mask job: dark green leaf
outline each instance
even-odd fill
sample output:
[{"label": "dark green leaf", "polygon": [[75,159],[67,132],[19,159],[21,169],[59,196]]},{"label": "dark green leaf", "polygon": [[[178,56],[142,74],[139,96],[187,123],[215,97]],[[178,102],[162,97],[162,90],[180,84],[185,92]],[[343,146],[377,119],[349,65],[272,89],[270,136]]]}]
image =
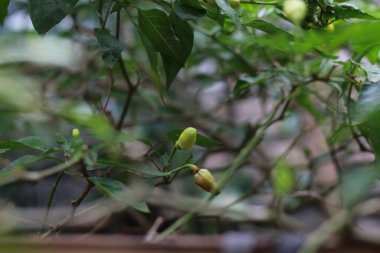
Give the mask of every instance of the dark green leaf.
[{"label": "dark green leaf", "polygon": [[248,76],[241,76],[237,81],[233,89],[231,96],[233,98],[237,97],[245,93],[249,90],[249,88],[255,85],[259,84],[273,76],[273,73],[269,72],[263,72],[258,74],[254,77]]},{"label": "dark green leaf", "polygon": [[310,97],[310,91],[305,89],[303,89],[298,95],[296,98],[297,102],[301,105],[318,121],[323,119],[323,115],[320,113],[315,104]]},{"label": "dark green leaf", "polygon": [[154,9],[155,10],[139,10],[139,16],[138,18],[140,29],[148,39],[156,51],[160,53],[163,60],[166,76],[166,87],[169,88],[179,71],[184,65],[191,51],[193,43],[193,32],[190,26],[185,22],[173,15],[169,18],[163,11]]},{"label": "dark green leaf", "polygon": [[0,3],[0,25],[2,25],[3,24],[6,17],[8,13],[8,7],[10,0],[1,0]]},{"label": "dark green leaf", "polygon": [[378,159],[380,158],[380,134],[379,130],[380,118],[380,99],[379,101],[380,93],[380,84],[379,83],[375,84],[364,84],[360,93],[358,100],[355,106],[352,122],[353,125],[358,125],[363,133],[368,139]]},{"label": "dark green leaf", "polygon": [[[213,140],[205,136],[198,133],[197,134],[196,141],[196,145],[207,148],[211,148],[218,145],[221,145],[221,143],[215,140]],[[176,141],[179,137],[182,132],[182,130],[176,129],[175,130],[171,130],[167,132],[167,135],[170,141]]]},{"label": "dark green leaf", "polygon": [[160,78],[158,66],[158,53],[154,50],[153,46],[141,30],[138,27],[138,31],[142,42],[145,48],[145,52],[147,53],[148,59],[150,63],[151,69],[152,78],[153,78],[157,88],[160,94],[160,97],[163,98],[164,94],[164,88]]},{"label": "dark green leaf", "polygon": [[328,144],[330,145],[334,145],[351,139],[351,128],[347,125],[342,125],[333,132],[331,136],[329,136],[328,140]]},{"label": "dark green leaf", "polygon": [[244,24],[244,26],[249,27],[260,30],[269,34],[274,35],[284,35],[288,37],[293,37],[291,34],[277,27],[270,23],[266,22],[262,20],[252,20],[249,22]]},{"label": "dark green leaf", "polygon": [[240,28],[241,25],[240,24],[239,17],[237,13],[229,4],[227,0],[215,0],[215,2],[220,9],[228,16],[229,16],[236,27]]},{"label": "dark green leaf", "polygon": [[367,122],[371,120],[376,120],[374,121],[380,120],[380,84],[365,84],[362,88],[356,105],[352,123],[354,125],[359,125]]},{"label": "dark green leaf", "polygon": [[101,48],[102,54],[102,58],[108,67],[112,68],[117,62],[120,58],[120,55],[123,49],[119,42],[118,41],[115,36],[111,35],[110,31],[107,29],[95,29],[95,34],[98,42]]},{"label": "dark green leaf", "polygon": [[150,210],[146,202],[142,201],[143,202],[134,203],[130,205],[133,208],[141,212],[146,213],[150,213]]},{"label": "dark green leaf", "polygon": [[118,11],[119,11],[125,7],[128,7],[131,3],[131,1],[127,0],[113,0],[114,4],[112,8],[111,13]]},{"label": "dark green leaf", "polygon": [[183,19],[188,19],[195,20],[202,17],[206,14],[206,10],[202,8],[198,0],[177,0],[174,4],[173,10],[177,16],[178,16]]},{"label": "dark green leaf", "polygon": [[44,34],[61,21],[68,14],[72,13],[74,7],[79,0],[68,0],[64,1],[58,0],[43,0],[45,1],[37,0],[30,0],[30,14],[33,25],[36,31],[40,34]]},{"label": "dark green leaf", "polygon": [[17,140],[13,140],[2,142],[0,142],[0,149],[7,150],[5,151],[10,150],[22,148],[29,148],[45,152],[48,148],[45,146],[40,138],[35,136],[31,136],[27,137],[21,138]]},{"label": "dark green leaf", "polygon": [[12,169],[24,169],[28,166],[38,161],[42,160],[42,158],[38,156],[30,155],[24,155],[13,161],[11,163],[1,170],[2,172],[4,171],[8,171]]},{"label": "dark green leaf", "polygon": [[114,180],[106,178],[94,177],[89,178],[89,180],[94,183],[95,187],[102,192],[106,194],[112,198],[120,202],[138,210],[142,212],[149,213],[150,211],[148,207],[145,202],[141,202],[140,200],[132,198],[133,194],[128,194],[129,189],[123,184],[119,181]]},{"label": "dark green leaf", "polygon": [[167,176],[171,174],[170,172],[160,172],[160,171],[148,168],[133,168],[132,169],[133,165],[128,165],[125,163],[115,161],[107,160],[98,160],[98,163],[101,164],[111,166],[117,168],[126,170],[137,175],[150,178],[155,177],[162,177]]},{"label": "dark green leaf", "polygon": [[362,167],[360,168],[354,169],[343,176],[341,184],[339,188],[343,204],[347,207],[351,207],[359,201],[366,195],[377,178],[377,174],[374,167]]},{"label": "dark green leaf", "polygon": [[379,19],[363,11],[352,5],[346,4],[338,4],[334,5],[329,5],[327,9],[328,11],[332,12],[335,18],[338,19],[349,19],[351,18],[366,19],[374,20]]}]

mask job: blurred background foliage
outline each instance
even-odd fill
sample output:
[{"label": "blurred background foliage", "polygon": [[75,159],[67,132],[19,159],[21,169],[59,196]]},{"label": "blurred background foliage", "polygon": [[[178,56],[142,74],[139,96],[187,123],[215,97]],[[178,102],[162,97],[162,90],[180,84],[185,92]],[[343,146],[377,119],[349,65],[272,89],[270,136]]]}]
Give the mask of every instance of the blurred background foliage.
[{"label": "blurred background foliage", "polygon": [[[200,0],[121,0],[67,1],[9,0],[0,2],[0,147],[1,223],[8,221],[0,229],[2,233],[39,232],[45,237],[60,231],[120,232],[145,234],[158,217],[164,217],[157,232],[162,232],[161,239],[185,225],[189,233],[216,233],[232,230],[247,230],[271,234],[275,231],[305,231],[317,236],[320,223],[329,224],[345,212],[349,213],[331,234],[344,227],[353,228],[370,219],[377,220],[379,170],[376,157],[380,156],[379,113],[380,72],[379,61],[380,39],[380,3],[374,0],[356,1],[306,0],[307,12],[301,24],[293,24],[283,10],[284,1],[242,0],[235,10],[225,0],[216,0],[213,5]],[[223,193],[215,196],[196,187],[190,170],[177,169],[188,163],[210,169]],[[198,129],[197,144],[190,150],[173,150],[174,144],[182,130],[190,125]],[[80,129],[80,137],[72,137],[72,128]],[[364,213],[359,210],[373,202],[373,208]],[[305,249],[313,249],[306,237]]]}]

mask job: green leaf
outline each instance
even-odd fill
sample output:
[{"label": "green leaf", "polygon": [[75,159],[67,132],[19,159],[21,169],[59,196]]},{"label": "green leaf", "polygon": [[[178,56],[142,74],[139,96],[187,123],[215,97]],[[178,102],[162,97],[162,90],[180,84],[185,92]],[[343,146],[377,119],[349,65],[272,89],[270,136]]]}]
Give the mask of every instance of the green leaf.
[{"label": "green leaf", "polygon": [[356,168],[348,172],[343,176],[342,181],[339,188],[340,195],[343,203],[345,207],[351,207],[363,198],[368,192],[373,185],[377,177],[376,171],[374,167],[359,167],[361,168]]},{"label": "green leaf", "polygon": [[346,142],[352,138],[351,128],[347,125],[343,125],[334,130],[333,133],[328,138],[328,144],[332,146],[333,145],[341,143]]},{"label": "green leaf", "polygon": [[353,125],[359,125],[368,122],[372,120],[380,120],[380,99],[379,101],[380,93],[380,84],[365,84],[363,86],[356,104],[352,122]]},{"label": "green leaf", "polygon": [[120,202],[138,210],[145,213],[149,213],[150,211],[148,207],[145,202],[141,202],[140,200],[134,199],[130,196],[134,196],[132,194],[128,194],[129,189],[123,184],[119,181],[113,180],[108,178],[92,177],[88,179],[94,183],[95,187],[102,192],[106,194],[112,198]]},{"label": "green leaf", "polygon": [[11,140],[3,142],[0,142],[0,149],[7,150],[12,150],[22,148],[29,148],[45,152],[45,151],[49,150],[48,149],[44,144],[40,138],[35,136],[31,136],[27,137],[21,138],[17,140]]},{"label": "green leaf", "polygon": [[10,0],[1,0],[0,3],[0,25],[2,25],[3,24],[5,19],[8,14],[8,7]]},{"label": "green leaf", "polygon": [[173,10],[177,16],[183,19],[187,19],[194,20],[198,19],[202,17],[206,14],[206,10],[202,8],[198,0],[177,0],[174,4]]},{"label": "green leaf", "polygon": [[121,53],[123,49],[119,42],[118,41],[115,36],[111,35],[110,30],[106,29],[95,29],[95,34],[98,42],[101,48],[102,56],[103,61],[104,61],[109,68],[112,68],[117,62],[120,58]]},{"label": "green leaf", "polygon": [[156,85],[156,87],[160,94],[160,97],[163,98],[164,94],[164,90],[163,85],[160,78],[158,66],[158,53],[154,50],[153,46],[148,39],[141,30],[142,29],[137,28],[138,31],[142,42],[145,48],[146,53],[148,57],[149,62],[150,62],[152,78],[153,78]]},{"label": "green leaf", "polygon": [[134,203],[130,205],[133,208],[141,212],[145,213],[149,213],[151,212],[146,202],[142,201],[143,202]]},{"label": "green leaf", "polygon": [[366,72],[368,82],[376,83],[380,82],[380,67],[379,67],[376,65],[365,64],[361,64],[361,68]]},{"label": "green leaf", "polygon": [[272,179],[274,190],[278,195],[282,196],[291,193],[295,185],[294,174],[288,163],[283,159],[281,159],[273,169],[272,174]]},{"label": "green leaf", "polygon": [[148,39],[156,51],[160,53],[163,61],[166,75],[166,87],[169,88],[179,71],[184,65],[191,52],[193,44],[193,31],[189,25],[174,15],[168,17],[163,11],[154,9],[152,10],[138,10],[139,15],[138,18],[140,29]]},{"label": "green leaf", "polygon": [[38,0],[30,0],[30,14],[33,25],[36,31],[40,34],[44,34],[61,21],[65,17],[73,11],[74,7],[79,0],[68,0],[64,1],[58,0],[43,0],[45,1]]},{"label": "green leaf", "polygon": [[367,13],[352,5],[346,4],[338,4],[334,5],[328,5],[327,8],[328,11],[333,13],[333,16],[337,19],[349,19],[351,18],[364,19],[374,20],[379,19]]},{"label": "green leaf", "polygon": [[127,0],[113,0],[114,4],[112,8],[111,13],[118,11],[119,11],[125,7],[128,7],[131,3],[131,1]]},{"label": "green leaf", "polygon": [[43,159],[42,157],[31,155],[24,155],[13,161],[11,163],[1,170],[1,173],[12,170],[13,169],[24,169],[28,166]]},{"label": "green leaf", "polygon": [[228,16],[230,17],[235,26],[239,28],[241,27],[238,14],[237,13],[229,4],[227,0],[215,0],[215,2],[220,9]]},{"label": "green leaf", "polygon": [[[207,148],[211,148],[215,146],[221,145],[221,143],[215,140],[213,140],[205,136],[198,133],[197,134],[196,141],[196,145]],[[170,141],[176,141],[179,137],[183,130],[175,129],[167,132],[167,135]]]},{"label": "green leaf", "polygon": [[352,124],[358,126],[364,135],[368,138],[371,145],[378,159],[380,158],[380,134],[379,130],[380,118],[380,99],[379,101],[380,93],[380,82],[375,84],[365,84],[362,88],[357,102],[355,106],[352,120]]},{"label": "green leaf", "polygon": [[149,178],[158,177],[162,177],[167,176],[171,174],[171,172],[160,172],[160,171],[148,168],[140,168],[142,167],[137,168],[133,168],[125,163],[114,161],[101,159],[97,161],[99,164],[111,166],[117,168],[126,170],[137,175]]},{"label": "green leaf", "polygon": [[252,20],[249,22],[244,24],[245,27],[250,27],[255,29],[260,30],[269,34],[274,35],[284,35],[288,37],[294,37],[291,34],[277,27],[270,23],[266,22],[262,20]]},{"label": "green leaf", "polygon": [[231,98],[235,98],[238,97],[243,94],[247,93],[252,86],[255,85],[259,84],[273,76],[273,72],[261,72],[263,73],[258,73],[255,77],[247,76],[241,76],[237,81],[233,89],[231,96]]}]

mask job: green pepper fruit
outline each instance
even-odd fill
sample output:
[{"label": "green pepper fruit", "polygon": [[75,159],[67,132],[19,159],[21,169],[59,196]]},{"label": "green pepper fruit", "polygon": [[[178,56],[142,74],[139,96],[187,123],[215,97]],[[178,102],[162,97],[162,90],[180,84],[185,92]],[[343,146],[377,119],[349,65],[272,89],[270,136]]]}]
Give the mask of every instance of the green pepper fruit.
[{"label": "green pepper fruit", "polygon": [[288,16],[289,20],[296,24],[300,24],[304,19],[307,13],[307,7],[306,3],[302,0],[286,0],[283,5],[283,10],[287,18]]},{"label": "green pepper fruit", "polygon": [[205,191],[213,193],[214,195],[218,195],[220,192],[220,190],[216,188],[216,183],[215,179],[209,170],[205,169],[200,169],[197,167],[193,168],[191,168],[194,174],[194,179],[195,183]]},{"label": "green pepper fruit", "polygon": [[75,128],[72,130],[72,136],[75,138],[79,138],[80,137],[80,133],[79,129]]},{"label": "green pepper fruit", "polygon": [[196,143],[196,139],[197,131],[196,129],[192,127],[188,127],[182,132],[176,143],[176,147],[184,150],[189,149]]}]

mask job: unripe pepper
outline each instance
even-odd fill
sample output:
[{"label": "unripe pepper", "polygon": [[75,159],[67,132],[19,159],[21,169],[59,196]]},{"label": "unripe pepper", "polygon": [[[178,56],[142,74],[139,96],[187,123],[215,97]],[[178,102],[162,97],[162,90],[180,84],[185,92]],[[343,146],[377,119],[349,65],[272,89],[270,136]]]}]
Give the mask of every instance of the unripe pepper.
[{"label": "unripe pepper", "polygon": [[80,132],[78,128],[74,128],[72,131],[72,136],[75,138],[79,138],[80,136]]},{"label": "unripe pepper", "polygon": [[330,24],[326,26],[326,28],[329,32],[333,32],[335,29],[335,27],[333,23],[330,23]]},{"label": "unripe pepper", "polygon": [[305,17],[307,13],[307,6],[304,0],[286,0],[283,5],[283,10],[285,14],[292,22],[296,24],[300,24],[303,20]]},{"label": "unripe pepper", "polygon": [[176,147],[182,149],[189,149],[195,144],[196,140],[197,131],[196,129],[192,127],[188,127],[182,132],[176,143]]},{"label": "unripe pepper", "polygon": [[201,169],[195,166],[191,168],[194,174],[194,179],[195,183],[205,191],[213,193],[214,195],[218,195],[220,192],[220,190],[216,188],[216,183],[215,179],[209,170],[205,169]]}]

